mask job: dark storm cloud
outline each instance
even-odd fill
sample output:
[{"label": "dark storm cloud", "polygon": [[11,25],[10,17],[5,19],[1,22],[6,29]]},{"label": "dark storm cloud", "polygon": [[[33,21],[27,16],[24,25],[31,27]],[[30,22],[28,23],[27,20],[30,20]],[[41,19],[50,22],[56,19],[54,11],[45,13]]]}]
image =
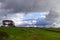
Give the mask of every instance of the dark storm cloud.
[{"label": "dark storm cloud", "polygon": [[6,0],[0,0],[0,2],[4,2]]},{"label": "dark storm cloud", "polygon": [[46,11],[50,8],[46,7],[48,6],[47,1],[48,0],[0,0],[2,2],[3,2],[5,6],[4,9],[13,9],[14,11],[12,12],[35,12]]},{"label": "dark storm cloud", "polygon": [[0,0],[0,15],[4,15],[4,16],[8,14],[21,12],[37,12],[50,10],[49,9],[48,5],[47,2],[48,4],[47,0]]}]

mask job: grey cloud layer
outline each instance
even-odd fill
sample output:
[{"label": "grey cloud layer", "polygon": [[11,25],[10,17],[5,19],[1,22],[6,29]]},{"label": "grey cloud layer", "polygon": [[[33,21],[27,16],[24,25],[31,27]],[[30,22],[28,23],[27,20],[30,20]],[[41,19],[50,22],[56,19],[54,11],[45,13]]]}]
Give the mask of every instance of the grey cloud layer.
[{"label": "grey cloud layer", "polygon": [[60,0],[50,0],[49,1],[48,0],[49,4],[50,9],[51,7],[49,15],[47,17],[48,20],[52,22],[52,27],[54,25],[56,27],[60,27],[60,23],[59,25],[60,19]]},{"label": "grey cloud layer", "polygon": [[4,15],[2,17],[7,15],[8,14],[12,14],[12,13],[16,14],[17,11],[17,13],[20,12],[38,12],[43,11],[47,11],[48,9],[47,4],[48,6],[47,1],[48,0],[0,0],[0,15]]},{"label": "grey cloud layer", "polygon": [[0,0],[0,1],[4,3],[5,6],[4,9],[13,9],[15,13],[16,12],[21,12],[19,11],[28,12],[37,12],[44,11],[48,10],[47,4],[48,6],[47,1],[48,0]]}]

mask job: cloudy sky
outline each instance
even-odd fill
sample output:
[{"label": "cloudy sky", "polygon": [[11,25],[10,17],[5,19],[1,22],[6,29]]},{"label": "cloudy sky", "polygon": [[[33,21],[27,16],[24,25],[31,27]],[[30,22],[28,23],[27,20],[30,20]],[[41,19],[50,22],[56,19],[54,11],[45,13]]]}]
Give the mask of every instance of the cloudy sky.
[{"label": "cloudy sky", "polygon": [[[25,20],[25,19],[31,19],[32,18],[32,19],[37,19],[37,18],[46,18],[46,20],[50,21],[53,24],[57,26],[56,24],[59,22],[60,19],[60,0],[0,0],[0,24],[2,22],[2,20],[9,19],[13,20],[16,24],[22,24],[19,21],[20,21],[24,19]],[[45,12],[46,14],[44,14]],[[39,15],[41,15],[39,16]],[[48,13],[49,13],[49,14]],[[47,14],[48,14],[48,15]],[[17,20],[16,20],[17,19]],[[57,19],[58,19],[58,20]],[[18,21],[18,22],[17,21]],[[18,23],[19,22],[19,23]]]},{"label": "cloudy sky", "polygon": [[[20,22],[22,19],[26,19],[27,18],[31,19],[31,18],[33,19],[35,16],[36,18],[41,17],[39,16],[40,15],[40,12],[45,12],[48,11],[47,9],[49,8],[46,6],[47,5],[47,2],[45,0],[42,1],[42,0],[0,0],[0,22],[2,22],[2,20],[5,20],[5,19],[10,19],[10,20],[13,20],[16,24],[20,24]],[[41,3],[43,3],[41,4]],[[19,21],[17,22],[17,21]],[[45,1],[45,2],[44,1]],[[29,17],[28,17],[29,16]],[[19,23],[18,23],[19,22]]]}]

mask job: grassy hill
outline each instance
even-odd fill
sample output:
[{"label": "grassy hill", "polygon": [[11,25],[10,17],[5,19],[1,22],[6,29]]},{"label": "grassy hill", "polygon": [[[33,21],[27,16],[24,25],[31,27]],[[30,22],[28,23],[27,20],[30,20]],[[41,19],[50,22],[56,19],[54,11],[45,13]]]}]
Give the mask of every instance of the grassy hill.
[{"label": "grassy hill", "polygon": [[[4,40],[60,40],[60,28],[50,28],[46,29],[36,28],[10,28],[0,27],[0,31],[2,32],[6,32],[8,35],[9,36],[5,39],[1,39]],[[4,37],[3,36],[3,38],[4,38]]]}]

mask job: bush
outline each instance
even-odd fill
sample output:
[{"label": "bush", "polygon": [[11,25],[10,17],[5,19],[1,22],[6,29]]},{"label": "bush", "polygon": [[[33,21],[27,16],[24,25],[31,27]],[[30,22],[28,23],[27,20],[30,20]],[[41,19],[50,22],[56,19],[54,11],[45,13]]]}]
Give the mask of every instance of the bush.
[{"label": "bush", "polygon": [[9,36],[6,32],[0,31],[0,40],[7,40],[7,39]]}]

